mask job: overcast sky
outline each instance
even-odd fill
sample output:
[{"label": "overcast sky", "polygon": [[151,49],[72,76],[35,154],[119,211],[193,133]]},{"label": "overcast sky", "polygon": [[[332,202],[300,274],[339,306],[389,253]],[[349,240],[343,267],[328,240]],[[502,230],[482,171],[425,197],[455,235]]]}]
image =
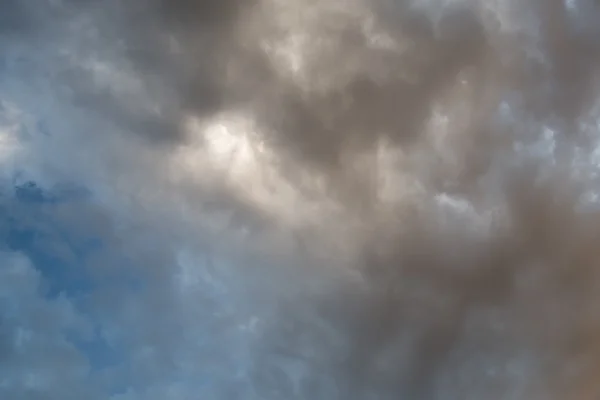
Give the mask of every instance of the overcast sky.
[{"label": "overcast sky", "polygon": [[1,0],[0,5],[0,399],[13,400],[326,400],[599,399],[600,362],[600,181],[600,6],[595,0],[96,0]]}]

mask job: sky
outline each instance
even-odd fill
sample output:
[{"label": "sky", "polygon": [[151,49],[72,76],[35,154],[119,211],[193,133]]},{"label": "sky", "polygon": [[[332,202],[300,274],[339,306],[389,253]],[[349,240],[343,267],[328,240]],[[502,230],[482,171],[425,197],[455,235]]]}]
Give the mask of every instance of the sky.
[{"label": "sky", "polygon": [[597,250],[600,233],[600,6],[595,0],[197,0],[4,0],[0,2],[0,400],[310,400],[599,399],[600,392],[600,256]]}]

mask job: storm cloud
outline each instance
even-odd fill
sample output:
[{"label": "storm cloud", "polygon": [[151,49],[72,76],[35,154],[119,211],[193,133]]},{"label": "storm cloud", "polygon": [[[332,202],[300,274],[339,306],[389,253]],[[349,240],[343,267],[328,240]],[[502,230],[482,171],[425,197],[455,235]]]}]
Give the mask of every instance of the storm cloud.
[{"label": "storm cloud", "polygon": [[600,8],[593,0],[554,1],[402,0],[252,0],[248,1],[136,0],[128,1],[22,0],[0,4],[0,223],[0,372],[0,397],[10,399],[419,399],[594,399],[600,394],[596,376],[600,367],[597,239],[600,235],[598,195]]}]

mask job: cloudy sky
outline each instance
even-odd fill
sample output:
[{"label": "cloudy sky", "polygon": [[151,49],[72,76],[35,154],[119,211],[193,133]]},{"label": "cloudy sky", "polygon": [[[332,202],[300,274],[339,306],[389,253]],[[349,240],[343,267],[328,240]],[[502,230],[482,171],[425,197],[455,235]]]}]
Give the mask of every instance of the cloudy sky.
[{"label": "cloudy sky", "polygon": [[8,400],[321,400],[598,399],[600,395],[600,143],[600,5],[593,0],[33,0],[1,0],[0,5],[0,398]]}]

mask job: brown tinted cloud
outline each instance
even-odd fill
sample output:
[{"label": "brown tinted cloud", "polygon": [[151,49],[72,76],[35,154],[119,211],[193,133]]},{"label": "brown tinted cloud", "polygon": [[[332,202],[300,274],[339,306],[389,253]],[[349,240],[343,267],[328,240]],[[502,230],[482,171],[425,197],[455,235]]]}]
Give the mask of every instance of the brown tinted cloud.
[{"label": "brown tinted cloud", "polygon": [[[341,252],[330,257],[343,265],[326,291],[281,302],[273,327],[256,357],[301,360],[317,377],[300,390],[300,398],[456,399],[473,398],[523,399],[598,398],[600,389],[594,377],[600,372],[600,321],[597,315],[600,229],[597,205],[589,201],[597,183],[594,150],[598,140],[598,69],[600,8],[592,1],[479,2],[466,0],[457,2],[262,0],[248,1],[134,0],[125,5],[101,6],[94,2],[65,2],[63,22],[71,9],[93,17],[103,29],[103,42],[116,46],[160,106],[153,110],[123,107],[117,97],[85,75],[67,74],[63,77],[73,90],[73,101],[138,135],[150,146],[165,146],[165,152],[195,143],[194,133],[181,122],[190,117],[203,121],[240,109],[253,118],[259,139],[275,156],[270,165],[307,199],[313,189],[320,202],[330,201],[340,210],[332,223],[342,236]],[[237,209],[241,220],[287,228],[260,205],[245,191],[225,185],[215,194],[217,206]],[[259,370],[254,382],[265,398],[287,397],[276,372]],[[315,222],[297,229],[308,254],[332,231],[325,223]],[[334,328],[345,341],[330,347],[316,320]],[[0,31],[15,32],[25,26],[15,2],[15,18],[0,23]],[[317,190],[299,177],[303,171],[324,183]],[[207,192],[184,186],[191,203]],[[393,153],[394,163],[383,165],[379,160],[385,152]],[[332,380],[337,389],[329,393],[321,381]],[[384,197],[384,179],[394,194]],[[359,272],[360,279],[354,281],[349,272]]]}]

